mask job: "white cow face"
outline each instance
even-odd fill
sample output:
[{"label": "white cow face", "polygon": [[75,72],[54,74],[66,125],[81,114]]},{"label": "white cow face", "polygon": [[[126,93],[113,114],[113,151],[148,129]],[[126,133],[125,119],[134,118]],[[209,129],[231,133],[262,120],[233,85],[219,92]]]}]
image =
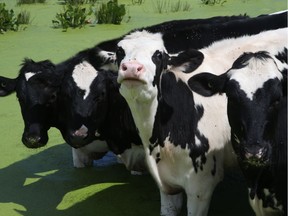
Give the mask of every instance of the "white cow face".
[{"label": "white cow face", "polygon": [[[137,31],[127,36],[122,40],[118,43],[118,49],[116,54],[119,67],[118,82],[121,83],[121,95],[122,93],[128,98],[132,97],[136,97],[141,100],[145,100],[156,96],[156,90],[155,81],[161,72],[167,65],[167,63],[165,67],[165,57],[168,61],[168,56],[165,52],[165,48],[163,42],[161,33],[152,34],[145,31]],[[132,89],[133,87],[133,91],[127,91]]]}]

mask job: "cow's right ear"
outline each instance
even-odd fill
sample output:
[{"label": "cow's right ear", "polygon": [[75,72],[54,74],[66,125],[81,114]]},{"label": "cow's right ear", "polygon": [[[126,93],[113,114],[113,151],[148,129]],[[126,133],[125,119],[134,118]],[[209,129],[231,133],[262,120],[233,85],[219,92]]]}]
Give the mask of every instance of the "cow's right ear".
[{"label": "cow's right ear", "polygon": [[168,69],[174,70],[181,71],[185,73],[190,73],[196,70],[202,63],[204,59],[204,57],[203,53],[197,50],[193,49],[189,49],[179,53],[177,56],[171,56],[168,62],[168,65],[171,67]]},{"label": "cow's right ear", "polygon": [[16,78],[14,79],[4,77],[0,76],[0,96],[3,97],[8,95],[14,92],[15,92],[16,83],[17,79]]},{"label": "cow's right ear", "polygon": [[225,75],[218,76],[210,73],[201,73],[192,77],[188,80],[188,84],[191,89],[195,92],[203,96],[207,96],[205,97],[211,96],[218,93],[222,93],[226,91],[225,90],[226,80],[227,80]]}]

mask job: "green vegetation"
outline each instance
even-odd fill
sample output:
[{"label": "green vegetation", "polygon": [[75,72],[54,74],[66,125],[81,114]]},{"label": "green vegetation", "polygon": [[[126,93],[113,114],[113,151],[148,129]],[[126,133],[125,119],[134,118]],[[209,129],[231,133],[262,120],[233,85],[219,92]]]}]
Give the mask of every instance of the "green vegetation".
[{"label": "green vegetation", "polygon": [[74,4],[72,5],[81,4],[94,4],[99,0],[58,0],[64,3],[65,4]]},{"label": "green vegetation", "polygon": [[96,19],[98,24],[121,24],[122,21],[126,13],[125,5],[124,4],[118,5],[118,0],[112,0],[107,3],[103,3],[101,4],[99,9],[95,12]]},{"label": "green vegetation", "polygon": [[28,4],[40,3],[44,3],[47,1],[45,0],[17,0],[17,5]]},{"label": "green vegetation", "polygon": [[30,12],[29,12],[25,10],[21,11],[17,16],[17,18],[18,24],[23,25],[27,24],[26,25],[30,23]]},{"label": "green vegetation", "polygon": [[222,5],[228,1],[224,0],[201,0],[202,3],[206,5],[213,5],[218,4]]},{"label": "green vegetation", "polygon": [[191,9],[191,5],[186,1],[179,0],[175,1],[165,0],[155,0],[157,1],[153,1],[153,5],[154,11],[160,14],[164,13],[185,11],[190,11]]},{"label": "green vegetation", "polygon": [[14,11],[15,10],[10,9],[6,9],[6,4],[4,3],[0,3],[0,34],[2,34],[7,31],[17,31],[19,30],[19,26],[25,24],[29,24],[30,22],[30,13],[26,11],[21,11],[17,16]]},{"label": "green vegetation", "polygon": [[140,5],[144,3],[145,0],[132,0],[132,4],[135,5],[136,4]]},{"label": "green vegetation", "polygon": [[91,12],[87,12],[87,9],[83,6],[80,4],[66,4],[68,5],[64,5],[63,8],[64,11],[56,14],[56,20],[52,20],[52,22],[55,28],[59,28],[60,27],[66,30],[70,27],[71,28],[81,28],[87,24],[87,16],[91,14]]}]

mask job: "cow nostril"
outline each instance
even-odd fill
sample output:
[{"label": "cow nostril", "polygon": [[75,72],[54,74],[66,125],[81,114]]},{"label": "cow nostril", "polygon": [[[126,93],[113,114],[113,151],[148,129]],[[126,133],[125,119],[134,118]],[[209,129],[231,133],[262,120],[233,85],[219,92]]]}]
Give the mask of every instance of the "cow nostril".
[{"label": "cow nostril", "polygon": [[137,67],[137,72],[139,72],[143,69],[143,65],[141,65]]}]

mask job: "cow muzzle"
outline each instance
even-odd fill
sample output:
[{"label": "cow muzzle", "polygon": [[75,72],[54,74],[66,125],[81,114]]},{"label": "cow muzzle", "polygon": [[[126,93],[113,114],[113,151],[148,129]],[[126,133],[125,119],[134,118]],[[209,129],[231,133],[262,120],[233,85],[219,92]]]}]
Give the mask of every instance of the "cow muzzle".
[{"label": "cow muzzle", "polygon": [[71,146],[75,148],[79,148],[84,146],[88,144],[93,141],[94,135],[92,138],[92,135],[89,135],[88,130],[88,128],[84,125],[83,125],[77,130],[72,131],[68,134],[70,135],[65,139],[67,143]]},{"label": "cow muzzle", "polygon": [[46,145],[48,141],[48,136],[46,137],[42,137],[38,135],[26,134],[25,132],[22,137],[22,142],[26,147],[31,148],[38,148],[42,147]]},{"label": "cow muzzle", "polygon": [[249,149],[245,148],[244,150],[244,154],[245,160],[247,163],[256,167],[259,167],[266,166],[268,158],[267,159],[267,155],[268,151],[267,148],[262,147],[260,148]]},{"label": "cow muzzle", "polygon": [[131,84],[135,85],[140,84],[146,84],[146,82],[141,78],[144,71],[145,71],[144,66],[143,64],[138,63],[138,62],[133,60],[133,61],[126,62],[121,64],[120,66],[120,70],[118,78],[118,82],[121,83],[125,81],[127,82],[128,80],[129,84]]}]

